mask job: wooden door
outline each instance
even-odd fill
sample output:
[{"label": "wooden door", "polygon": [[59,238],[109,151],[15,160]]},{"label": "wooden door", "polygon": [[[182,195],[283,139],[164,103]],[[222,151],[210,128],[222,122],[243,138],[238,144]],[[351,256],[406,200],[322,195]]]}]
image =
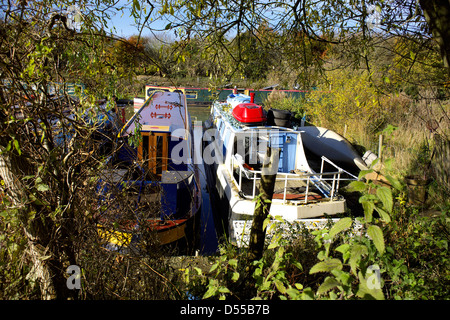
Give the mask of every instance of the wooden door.
[{"label": "wooden door", "polygon": [[142,139],[140,144],[138,148],[138,159],[143,160],[148,170],[159,178],[161,177],[162,172],[167,170],[168,162],[168,149],[169,133],[142,132]]}]

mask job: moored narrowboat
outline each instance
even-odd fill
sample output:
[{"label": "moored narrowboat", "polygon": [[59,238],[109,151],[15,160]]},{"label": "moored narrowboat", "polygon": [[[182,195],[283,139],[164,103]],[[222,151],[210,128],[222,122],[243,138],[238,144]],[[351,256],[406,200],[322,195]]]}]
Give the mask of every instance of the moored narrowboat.
[{"label": "moored narrowboat", "polygon": [[138,248],[144,234],[152,232],[160,244],[170,244],[182,241],[191,243],[195,240],[200,208],[202,204],[199,168],[192,160],[194,149],[191,121],[184,94],[176,92],[162,92],[154,91],[121,130],[119,136],[121,147],[109,160],[101,175],[99,186],[101,214],[99,218],[99,232],[106,241],[109,248],[124,251]]}]

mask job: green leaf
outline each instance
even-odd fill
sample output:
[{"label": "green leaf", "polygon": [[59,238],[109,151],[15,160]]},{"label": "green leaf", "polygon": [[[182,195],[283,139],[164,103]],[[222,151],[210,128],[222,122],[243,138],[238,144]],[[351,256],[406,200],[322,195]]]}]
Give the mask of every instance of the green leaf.
[{"label": "green leaf", "polygon": [[343,262],[345,262],[350,256],[350,244],[343,244],[341,245],[335,249],[338,252],[342,253],[343,258]]},{"label": "green leaf", "polygon": [[286,293],[288,294],[291,299],[295,300],[299,300],[300,298],[300,294],[299,290],[292,288],[288,288],[287,290],[286,288]]},{"label": "green leaf", "polygon": [[271,249],[278,247],[279,245],[278,241],[274,240],[276,241],[272,241],[267,248],[268,249],[270,250]]},{"label": "green leaf", "polygon": [[337,247],[335,250],[343,254],[347,253],[350,248],[350,244],[346,243],[344,244],[343,244]]},{"label": "green leaf", "polygon": [[351,191],[355,191],[360,192],[366,190],[366,184],[362,181],[353,181],[348,185],[348,189]]},{"label": "green leaf", "polygon": [[208,298],[216,295],[218,291],[218,280],[214,279],[210,279],[208,286],[208,289],[203,296],[203,299],[207,299]]},{"label": "green leaf", "polygon": [[381,187],[376,190],[376,193],[379,198],[382,202],[384,207],[388,212],[392,212],[393,206],[393,199],[391,190],[387,187]]},{"label": "green leaf", "polygon": [[365,219],[366,222],[371,222],[372,220],[373,215],[373,211],[375,207],[375,204],[371,201],[361,201],[364,211]]},{"label": "green leaf", "polygon": [[364,245],[360,245],[356,244],[351,247],[351,254],[349,262],[352,271],[356,276],[356,266],[360,260],[363,255],[367,255],[368,253],[368,248]]},{"label": "green leaf", "polygon": [[299,262],[295,260],[290,262],[292,263],[291,264],[298,268],[299,270],[303,270],[303,268],[300,262]]},{"label": "green leaf", "polygon": [[211,286],[207,291],[202,298],[202,299],[206,299],[215,295],[217,291],[215,288],[211,288]]},{"label": "green leaf", "polygon": [[260,292],[261,291],[269,290],[271,286],[272,281],[268,280],[269,279],[264,279],[264,280],[260,288]]},{"label": "green leaf", "polygon": [[384,222],[389,223],[391,220],[390,216],[387,212],[380,208],[376,207],[375,206],[375,210],[379,213],[381,218]]},{"label": "green leaf", "polygon": [[295,285],[295,286],[298,290],[302,290],[303,289],[303,285],[298,283],[293,284]]},{"label": "green leaf", "polygon": [[7,147],[5,148],[5,152],[9,152],[11,149],[12,145],[11,141],[9,141]]},{"label": "green leaf", "polygon": [[230,293],[230,290],[227,288],[222,286],[218,288],[218,291],[221,293]]},{"label": "green leaf", "polygon": [[234,272],[232,276],[231,280],[235,282],[239,279],[240,275],[238,272]]},{"label": "green leaf", "polygon": [[329,233],[330,237],[332,237],[332,238],[339,233],[347,229],[351,226],[352,222],[352,220],[350,217],[346,217],[341,219],[334,224]]},{"label": "green leaf", "polygon": [[13,141],[14,147],[18,153],[20,156],[21,154],[21,150],[19,145],[19,141],[17,140],[15,140]]},{"label": "green leaf", "polygon": [[237,259],[230,259],[228,262],[228,264],[236,268],[238,263]]},{"label": "green leaf", "polygon": [[42,184],[38,184],[36,187],[38,191],[43,192],[48,191],[50,189],[48,185],[41,183]]},{"label": "green leaf", "polygon": [[350,274],[350,273],[340,270],[333,270],[332,273],[335,277],[337,281],[339,281],[342,285],[347,286],[348,286],[351,284],[352,278]]},{"label": "green leaf", "polygon": [[314,294],[311,288],[309,287],[304,289],[301,295],[301,300],[313,300],[314,298]]},{"label": "green leaf", "polygon": [[340,285],[340,282],[338,281],[333,277],[327,277],[323,283],[320,286],[317,292],[319,294],[323,294],[336,287]]},{"label": "green leaf", "polygon": [[216,263],[212,265],[210,271],[208,272],[212,272],[218,268],[219,264],[219,262],[216,262]]},{"label": "green leaf", "polygon": [[385,176],[385,177],[389,182],[392,187],[400,191],[404,190],[403,189],[403,186],[401,182],[398,180],[388,175]]},{"label": "green leaf", "polygon": [[276,279],[275,278],[274,283],[277,289],[280,293],[284,294],[286,293],[286,289],[284,285],[280,280]]},{"label": "green leaf", "polygon": [[326,259],[328,257],[327,252],[328,251],[323,250],[321,251],[317,254],[317,258],[322,261]]},{"label": "green leaf", "polygon": [[310,270],[310,274],[312,274],[320,272],[329,272],[332,270],[336,269],[341,270],[342,268],[342,263],[339,259],[333,258],[329,258],[324,261],[320,262],[313,266]]},{"label": "green leaf", "polygon": [[370,225],[367,230],[367,233],[374,243],[375,246],[380,253],[381,254],[383,254],[385,249],[384,239],[382,230],[378,226],[374,225]]},{"label": "green leaf", "polygon": [[194,267],[194,269],[197,273],[198,275],[202,275],[202,270],[200,268],[196,267]]},{"label": "green leaf", "polygon": [[359,297],[365,299],[371,299],[384,300],[384,295],[381,288],[379,289],[373,288],[369,288],[368,284],[371,280],[364,278],[364,277],[360,271],[358,275],[360,281],[357,293],[355,294]]},{"label": "green leaf", "polygon": [[366,176],[366,175],[371,173],[375,171],[373,169],[369,169],[367,170],[361,170],[359,174],[358,175],[358,179],[361,179]]},{"label": "green leaf", "polygon": [[268,224],[270,223],[271,219],[272,218],[268,217],[264,220],[263,225],[263,230],[266,230]]},{"label": "green leaf", "polygon": [[138,0],[133,0],[133,7],[136,9],[134,10],[140,11],[140,4]]}]

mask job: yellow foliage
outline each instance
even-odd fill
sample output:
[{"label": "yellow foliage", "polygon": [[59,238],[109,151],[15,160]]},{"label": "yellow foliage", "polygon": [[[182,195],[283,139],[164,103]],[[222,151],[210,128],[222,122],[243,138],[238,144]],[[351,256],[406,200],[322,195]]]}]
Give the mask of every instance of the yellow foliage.
[{"label": "yellow foliage", "polygon": [[382,111],[376,90],[370,85],[369,76],[366,72],[360,74],[348,72],[344,70],[336,70],[331,72],[327,75],[328,85],[325,82],[320,89],[312,91],[308,96],[307,109],[308,113],[312,115],[317,125],[325,126],[336,129],[340,129],[344,128],[345,124],[349,125],[354,119],[366,121],[370,121],[375,117],[379,116]]}]

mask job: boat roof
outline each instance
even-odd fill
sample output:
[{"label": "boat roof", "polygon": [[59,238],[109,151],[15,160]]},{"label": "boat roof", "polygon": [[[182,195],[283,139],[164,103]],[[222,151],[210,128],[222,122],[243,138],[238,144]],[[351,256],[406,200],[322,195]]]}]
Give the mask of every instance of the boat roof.
[{"label": "boat roof", "polygon": [[215,101],[212,106],[221,116],[221,120],[225,123],[229,125],[231,130],[235,132],[255,131],[262,130],[268,130],[275,129],[281,131],[298,132],[302,132],[300,128],[296,129],[277,126],[269,125],[248,125],[244,123],[239,122],[232,114],[232,110],[228,101],[225,102]]},{"label": "boat roof", "polygon": [[119,135],[124,137],[134,133],[137,122],[141,125],[141,132],[170,132],[174,136],[181,138],[183,138],[189,129],[189,116],[186,104],[186,99],[184,94],[177,92],[160,92],[154,91],[142,106],[128,122],[123,127]]}]

